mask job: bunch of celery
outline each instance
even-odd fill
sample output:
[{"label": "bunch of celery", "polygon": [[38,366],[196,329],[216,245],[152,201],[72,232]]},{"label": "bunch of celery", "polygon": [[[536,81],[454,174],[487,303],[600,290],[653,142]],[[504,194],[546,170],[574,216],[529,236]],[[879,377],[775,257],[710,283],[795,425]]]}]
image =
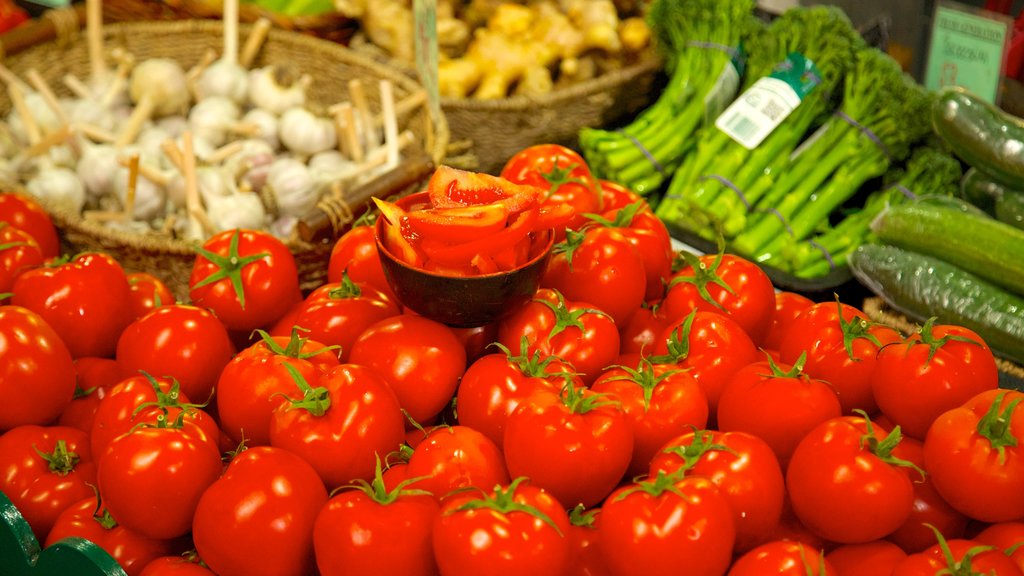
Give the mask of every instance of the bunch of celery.
[{"label": "bunch of celery", "polygon": [[631,124],[615,131],[587,128],[580,132],[580,146],[591,169],[597,176],[620,183],[641,194],[656,190],[678,165],[682,157],[693,144],[695,133],[705,118],[706,98],[729,66],[740,45],[742,33],[757,24],[753,14],[754,0],[655,0],[650,7],[648,19],[658,45],[665,56],[669,79],[666,87],[655,103],[638,115]]},{"label": "bunch of celery", "polygon": [[845,264],[850,253],[871,238],[870,224],[885,207],[927,196],[952,196],[956,193],[962,174],[960,163],[948,153],[932,147],[923,146],[915,150],[903,170],[891,170],[884,187],[870,194],[863,202],[863,206],[849,214],[833,227],[807,240],[802,241],[788,240],[781,250],[781,260],[771,263],[804,278],[813,278],[825,276],[834,268]]},{"label": "bunch of celery", "polygon": [[877,49],[866,48],[856,52],[855,61],[844,81],[843,99],[839,108],[787,164],[785,173],[767,187],[768,191],[748,215],[743,231],[732,239],[732,248],[758,261],[770,263],[780,258],[780,250],[789,242],[805,239],[823,224],[834,210],[852,197],[865,182],[885,174],[892,162],[900,162],[908,155],[911,145],[931,131],[928,114],[931,100],[926,90],[904,73],[893,59]]},{"label": "bunch of celery", "polygon": [[753,150],[748,149],[714,126],[709,127],[695,149],[674,176],[664,197],[657,208],[657,215],[669,223],[693,229],[706,225],[701,232],[714,233],[707,224],[723,223],[727,216],[743,212],[771,187],[755,186],[759,179],[770,179],[787,164],[790,155],[812,127],[832,106],[832,97],[855,52],[865,45],[844,13],[836,7],[815,6],[788,10],[768,27],[771,41],[763,41],[761,49],[766,51],[755,62],[753,55],[747,72],[751,82],[771,73],[774,66],[781,63],[792,53],[798,53],[810,60],[817,68],[820,82],[763,142]]}]

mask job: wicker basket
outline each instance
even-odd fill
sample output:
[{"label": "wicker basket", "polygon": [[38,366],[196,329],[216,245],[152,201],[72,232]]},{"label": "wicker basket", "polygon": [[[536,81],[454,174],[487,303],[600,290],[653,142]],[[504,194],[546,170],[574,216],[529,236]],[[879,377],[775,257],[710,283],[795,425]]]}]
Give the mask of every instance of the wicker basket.
[{"label": "wicker basket", "polygon": [[[253,65],[257,67],[287,61],[317,79],[308,91],[311,104],[325,106],[348,99],[348,79],[359,78],[371,81],[388,78],[393,84],[395,99],[399,100],[419,90],[419,85],[407,76],[338,44],[287,31],[272,29]],[[179,298],[187,296],[187,283],[195,256],[193,246],[186,241],[153,234],[136,234],[114,230],[74,214],[50,210],[68,248],[72,251],[98,250],[111,254],[128,270],[150,272],[163,279]],[[184,20],[167,22],[137,22],[108,25],[104,29],[106,48],[123,47],[140,61],[155,57],[174,58],[186,69],[199,61],[206,50],[222,48],[222,27],[218,20]],[[83,31],[71,41],[57,39],[36,45],[7,58],[6,65],[18,74],[35,67],[61,96],[66,94],[59,79],[69,72],[85,77],[89,64],[85,35]],[[303,289],[311,289],[324,281],[332,243],[329,238],[312,244],[295,238],[288,242],[296,259]],[[427,107],[419,107],[404,124],[415,134],[419,144],[437,163],[443,157],[448,141],[448,129],[444,118],[429,119]],[[380,109],[377,90],[367,90],[371,108]],[[11,104],[5,98],[0,104],[0,112],[6,113]],[[246,36],[251,28],[242,24],[239,35]]]}]

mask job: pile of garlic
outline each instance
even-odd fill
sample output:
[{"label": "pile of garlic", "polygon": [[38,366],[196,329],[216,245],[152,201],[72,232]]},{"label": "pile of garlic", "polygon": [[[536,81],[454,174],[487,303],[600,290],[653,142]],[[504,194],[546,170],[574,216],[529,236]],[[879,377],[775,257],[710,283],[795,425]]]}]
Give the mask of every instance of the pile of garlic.
[{"label": "pile of garlic", "polygon": [[[285,240],[292,237],[299,218],[309,215],[325,192],[358,185],[398,166],[402,149],[415,139],[409,131],[398,132],[396,108],[408,110],[423,103],[419,93],[396,105],[390,82],[380,81],[381,113],[372,114],[361,80],[351,79],[348,86],[351,99],[319,112],[306,98],[312,79],[284,65],[248,69],[268,33],[269,22],[258,22],[239,55],[237,39],[237,0],[224,2],[224,49],[219,59],[213,51],[187,72],[174,59],[154,58],[138,62],[121,49],[106,54],[102,44],[99,0],[88,0],[87,19],[91,72],[86,82],[69,75],[62,80],[74,98],[59,98],[38,72],[30,69],[22,79],[0,65],[0,78],[6,85],[13,109],[0,124],[0,185],[24,189],[46,203],[116,228],[200,241],[219,231],[240,227],[268,230]],[[108,67],[108,55],[117,66]]]}]

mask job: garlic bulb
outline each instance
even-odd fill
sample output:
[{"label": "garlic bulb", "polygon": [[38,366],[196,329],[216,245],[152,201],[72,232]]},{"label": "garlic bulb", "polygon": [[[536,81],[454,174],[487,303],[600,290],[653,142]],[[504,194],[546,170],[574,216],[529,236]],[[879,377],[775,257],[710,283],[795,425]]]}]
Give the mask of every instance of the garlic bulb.
[{"label": "garlic bulb", "polygon": [[164,161],[165,159],[163,151],[161,147],[162,143],[172,137],[168,132],[156,125],[152,125],[143,130],[139,135],[134,146],[124,148],[123,150],[128,150],[137,151],[143,160],[158,164],[162,168],[168,168]]},{"label": "garlic bulb", "polygon": [[212,97],[225,97],[240,105],[244,104],[247,100],[249,88],[249,74],[247,70],[236,62],[221,59],[214,62],[202,72],[196,83],[197,98],[203,100]]},{"label": "garlic bulb", "polygon": [[337,137],[334,122],[329,119],[317,116],[304,108],[289,108],[281,117],[279,132],[279,137],[283,145],[292,152],[302,155],[311,155],[335,148],[337,144]]},{"label": "garlic bulb", "polygon": [[144,102],[149,102],[154,116],[160,117],[182,112],[187,108],[190,99],[185,74],[178,62],[168,58],[151,58],[141,62],[132,70],[129,91],[132,101],[140,105]]},{"label": "garlic bulb", "polygon": [[328,150],[316,154],[309,159],[308,166],[310,171],[318,181],[330,181],[343,180],[348,178],[360,171],[360,165],[347,158],[337,150]]},{"label": "garlic bulb", "polygon": [[278,135],[279,123],[278,117],[273,113],[261,108],[253,108],[247,112],[242,118],[242,122],[257,126],[259,131],[258,137],[264,141],[274,150],[280,149],[280,143]]},{"label": "garlic bulb", "polygon": [[316,190],[316,183],[306,165],[295,158],[280,158],[271,165],[267,176],[266,187],[270,189],[275,199],[280,215],[302,216],[315,207],[318,197]]},{"label": "garlic bulb", "polygon": [[206,204],[208,216],[216,228],[220,231],[238,228],[261,229],[266,226],[266,213],[260,197],[256,194],[235,191],[229,195],[209,199]]},{"label": "garlic bulb", "polygon": [[41,171],[33,178],[27,182],[26,187],[28,193],[44,201],[47,205],[67,212],[76,214],[80,213],[85,203],[86,196],[84,187],[75,173],[68,169],[52,167]]},{"label": "garlic bulb", "polygon": [[[131,217],[138,220],[150,220],[165,213],[167,199],[166,192],[162,186],[153,182],[145,177],[140,173],[137,178],[134,202]],[[127,169],[120,167],[114,179],[114,187],[115,193],[122,206],[126,206],[129,178],[129,173]]]},{"label": "garlic bulb", "polygon": [[77,163],[76,154],[69,145],[57,145],[51,147],[47,152],[47,156],[52,165],[57,167],[74,169]]},{"label": "garlic bulb", "polygon": [[[25,93],[24,99],[27,108],[42,135],[50,134],[60,129],[63,125],[61,121],[39,93],[32,91]],[[8,125],[13,134],[23,143],[29,143],[28,132],[23,119],[16,109],[12,109],[7,118]]]},{"label": "garlic bulb", "polygon": [[112,145],[102,144],[83,143],[82,151],[75,171],[82,182],[88,197],[97,197],[112,192],[114,178],[120,168],[117,158],[119,153]]},{"label": "garlic bulb", "polygon": [[111,109],[101,106],[90,100],[66,98],[60,101],[68,120],[72,124],[93,126],[107,132],[115,130],[117,125],[117,119]]},{"label": "garlic bulb", "polygon": [[250,71],[248,94],[250,102],[256,106],[275,114],[281,114],[288,109],[304,105],[306,101],[306,89],[311,80],[308,76],[298,76],[295,70],[286,66],[273,65]]},{"label": "garlic bulb", "polygon": [[211,96],[196,103],[189,112],[188,117],[189,126],[195,137],[204,140],[214,147],[219,147],[226,143],[229,137],[229,129],[232,125],[236,124],[241,113],[237,104],[232,100],[223,96]]},{"label": "garlic bulb", "polygon": [[189,127],[188,117],[181,115],[172,115],[161,118],[157,121],[156,126],[168,134],[171,138],[179,138]]}]

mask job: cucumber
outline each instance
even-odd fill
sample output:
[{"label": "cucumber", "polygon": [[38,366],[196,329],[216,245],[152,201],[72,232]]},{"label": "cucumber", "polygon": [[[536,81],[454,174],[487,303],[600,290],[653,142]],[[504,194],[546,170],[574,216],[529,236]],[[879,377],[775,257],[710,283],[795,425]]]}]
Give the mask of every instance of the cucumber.
[{"label": "cucumber", "polygon": [[949,87],[941,89],[932,109],[932,121],[935,131],[952,149],[954,153],[969,165],[988,174],[997,181],[1015,188],[1024,188],[1024,120],[1009,114],[960,87]]},{"label": "cucumber", "polygon": [[933,316],[937,317],[939,322],[964,326],[978,333],[996,354],[1018,363],[1024,362],[1024,299],[998,287],[977,276],[939,259],[893,246],[867,244],[859,247],[849,256],[848,264],[855,277],[873,292],[881,297],[893,308],[917,321],[923,321]]},{"label": "cucumber", "polygon": [[1019,295],[1024,294],[1024,231],[985,216],[928,203],[910,202],[888,207],[871,224],[872,231],[883,242],[944,260]]},{"label": "cucumber", "polygon": [[1008,190],[996,200],[994,208],[995,216],[998,220],[1020,229],[1024,230],[1024,192],[1013,190]]},{"label": "cucumber", "polygon": [[973,204],[988,213],[994,215],[996,201],[1008,189],[1004,185],[994,180],[985,173],[973,167],[966,172],[961,180],[959,194],[961,198]]}]

